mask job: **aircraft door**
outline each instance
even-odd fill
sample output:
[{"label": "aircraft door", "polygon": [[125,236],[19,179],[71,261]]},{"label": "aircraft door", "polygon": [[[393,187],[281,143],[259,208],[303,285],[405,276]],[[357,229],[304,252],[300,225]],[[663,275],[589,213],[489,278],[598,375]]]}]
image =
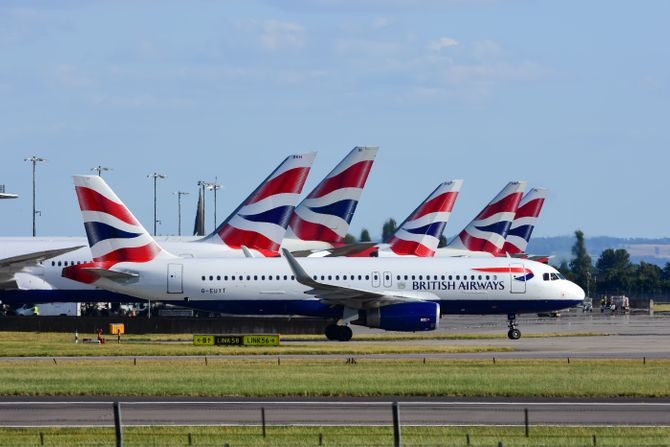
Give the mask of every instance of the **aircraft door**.
[{"label": "aircraft door", "polygon": [[373,274],[372,275],[371,279],[372,283],[372,287],[378,288],[381,284],[381,276],[379,272],[375,271],[371,273]]},{"label": "aircraft door", "polygon": [[383,286],[386,288],[390,288],[392,285],[392,276],[391,272],[387,271],[386,270],[383,274]]},{"label": "aircraft door", "polygon": [[511,283],[510,292],[513,293],[526,293],[526,271],[522,263],[510,263],[510,279]]},{"label": "aircraft door", "polygon": [[167,279],[167,293],[175,294],[179,294],[183,293],[183,264],[168,264]]}]

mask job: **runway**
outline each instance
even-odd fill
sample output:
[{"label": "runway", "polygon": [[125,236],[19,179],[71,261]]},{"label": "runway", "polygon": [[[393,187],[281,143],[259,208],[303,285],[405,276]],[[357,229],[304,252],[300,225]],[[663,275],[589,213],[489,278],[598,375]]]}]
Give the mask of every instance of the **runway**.
[{"label": "runway", "polygon": [[[617,425],[638,426],[670,426],[670,400],[584,399],[577,400],[557,399],[500,399],[483,400],[461,399],[404,400],[399,401],[401,425],[500,425],[511,426],[524,425],[526,408],[530,425],[601,426]],[[135,400],[121,398],[121,405],[123,425],[261,425],[261,409],[265,410],[266,424],[271,425],[392,425],[392,402],[388,400],[339,399],[335,400],[215,400],[211,399]],[[67,399],[0,401],[0,427],[37,427],[108,426],[113,425],[113,402],[109,400]]]}]

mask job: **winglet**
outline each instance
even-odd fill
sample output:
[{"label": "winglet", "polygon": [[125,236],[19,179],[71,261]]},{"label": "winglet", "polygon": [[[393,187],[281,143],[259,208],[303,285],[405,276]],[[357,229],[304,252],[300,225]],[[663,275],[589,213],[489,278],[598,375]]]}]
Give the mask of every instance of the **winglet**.
[{"label": "winglet", "polygon": [[251,251],[245,245],[241,245],[241,247],[240,247],[243,253],[246,258],[252,258],[254,257]]},{"label": "winglet", "polygon": [[282,250],[283,255],[287,260],[288,263],[298,282],[303,285],[314,288],[320,285],[319,283],[312,279],[298,262],[288,249],[284,248]]}]

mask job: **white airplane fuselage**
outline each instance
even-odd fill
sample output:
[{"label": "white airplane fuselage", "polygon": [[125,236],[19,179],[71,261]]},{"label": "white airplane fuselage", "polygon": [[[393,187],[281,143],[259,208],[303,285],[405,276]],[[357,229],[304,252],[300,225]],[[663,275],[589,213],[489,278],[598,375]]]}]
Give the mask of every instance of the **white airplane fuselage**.
[{"label": "white airplane fuselage", "polygon": [[[446,258],[438,259],[416,258],[335,258],[315,259],[301,258],[300,264],[311,278],[324,284],[416,300],[439,303],[442,314],[463,313],[474,314],[535,312],[561,309],[579,304],[584,298],[584,291],[572,282],[558,278],[558,272],[551,266],[534,262],[503,258]],[[130,274],[135,277],[125,280],[101,278],[94,284],[108,290],[136,297],[228,313],[245,314],[302,315],[341,318],[344,306],[330,304],[306,293],[310,288],[297,282],[286,260],[282,258],[264,259],[208,259],[158,258],[146,263],[118,263],[111,270]],[[357,309],[366,309],[362,300]],[[556,279],[550,280],[552,273]]]}]

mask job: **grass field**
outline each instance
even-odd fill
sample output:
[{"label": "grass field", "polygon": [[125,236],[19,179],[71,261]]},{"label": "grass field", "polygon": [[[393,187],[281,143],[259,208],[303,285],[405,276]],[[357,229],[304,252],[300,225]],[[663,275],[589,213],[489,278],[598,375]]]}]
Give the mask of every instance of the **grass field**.
[{"label": "grass field", "polygon": [[[131,427],[124,429],[124,446],[221,446],[228,443],[231,447],[248,446],[388,446],[393,445],[392,427],[267,427],[267,438],[262,437],[260,427]],[[530,436],[526,438],[522,427],[402,427],[403,446],[466,446],[469,438],[470,446],[496,446],[500,441],[506,446],[594,446],[602,447],[619,446],[662,446],[670,444],[670,428],[612,427],[531,427]],[[0,444],[16,446],[38,446],[44,441],[43,445],[94,446],[115,446],[114,430],[110,428],[96,428],[86,429],[76,428],[60,429],[46,428],[42,429],[0,429]]]},{"label": "grass field", "polygon": [[[0,357],[107,356],[181,356],[204,355],[213,356],[223,354],[229,355],[252,354],[277,355],[286,354],[352,354],[433,353],[480,352],[491,352],[512,351],[510,347],[460,346],[438,343],[411,343],[411,339],[404,343],[385,343],[385,339],[360,343],[329,342],[322,337],[323,341],[306,343],[294,342],[276,347],[192,346],[193,336],[185,334],[128,336],[123,338],[119,345],[114,338],[103,345],[82,343],[74,344],[74,334],[49,333],[1,332],[0,337]],[[93,335],[80,333],[80,341],[86,337],[96,339]]]},{"label": "grass field", "polygon": [[70,395],[123,396],[359,396],[523,396],[568,397],[665,397],[670,396],[670,361],[655,360],[646,362],[623,360],[572,360],[569,364],[564,360],[497,360],[495,364],[490,360],[428,360],[425,364],[420,360],[358,360],[356,364],[347,364],[342,360],[282,359],[280,365],[275,357],[258,360],[209,358],[206,364],[204,358],[187,358],[150,360],[139,358],[136,364],[130,359],[90,360],[83,359],[61,360],[56,364],[49,359],[0,361],[0,396],[47,396]]},{"label": "grass field", "polygon": [[[192,334],[172,334],[124,335],[119,345],[111,336],[105,345],[80,343],[74,344],[74,334],[62,333],[0,332],[0,357],[77,356],[151,356],[220,355],[259,354],[270,355],[293,354],[352,354],[452,353],[463,352],[508,352],[514,349],[508,346],[456,346],[448,344],[448,340],[481,340],[506,338],[506,334],[447,334],[443,333],[373,334],[356,337],[354,341],[347,343],[326,341],[324,336],[310,335],[283,335],[284,345],[277,347],[239,347],[193,346],[191,342],[193,338]],[[597,333],[548,333],[524,335],[528,338],[576,336],[602,336],[607,334]],[[79,334],[80,342],[85,338],[96,339],[93,334]],[[446,343],[426,343],[435,340]],[[387,343],[395,341],[403,343]]]}]

